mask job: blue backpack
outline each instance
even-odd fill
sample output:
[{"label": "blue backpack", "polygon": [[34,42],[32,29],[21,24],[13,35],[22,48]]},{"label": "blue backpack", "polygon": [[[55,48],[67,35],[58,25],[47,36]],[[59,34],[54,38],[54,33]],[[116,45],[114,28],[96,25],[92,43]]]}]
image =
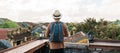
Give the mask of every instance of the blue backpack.
[{"label": "blue backpack", "polygon": [[63,36],[64,38],[63,29],[63,23],[61,22],[55,23],[57,22],[52,22],[51,25],[52,23],[50,30],[50,35],[49,33],[50,37],[49,40],[50,38],[50,42],[63,42]]}]

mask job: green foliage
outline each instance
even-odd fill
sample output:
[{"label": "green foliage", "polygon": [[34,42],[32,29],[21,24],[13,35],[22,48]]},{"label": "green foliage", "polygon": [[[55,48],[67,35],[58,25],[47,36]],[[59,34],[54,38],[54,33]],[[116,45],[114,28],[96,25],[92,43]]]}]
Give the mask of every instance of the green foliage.
[{"label": "green foliage", "polygon": [[119,36],[118,34],[117,39],[120,40],[120,35]]},{"label": "green foliage", "polygon": [[96,32],[94,31],[95,29],[95,25],[97,24],[96,19],[92,18],[89,18],[85,20],[86,21],[79,24],[77,24],[76,28],[78,29],[76,30],[77,32],[80,31],[84,31],[86,33],[90,31]]},{"label": "green foliage", "polygon": [[103,39],[112,40],[110,39],[116,40],[120,40],[120,25],[119,27],[120,21],[118,20],[117,20],[114,22],[105,21],[104,19],[99,19],[101,20],[97,22],[96,19],[92,18],[89,18],[84,21],[86,22],[82,22],[76,25],[77,30],[75,31],[77,32],[82,31],[86,33],[90,31],[92,31],[94,35],[95,38],[99,39]]},{"label": "green foliage", "polygon": [[76,32],[76,24],[74,23],[69,23],[68,25],[68,29],[72,36],[74,33],[73,32],[77,33]]},{"label": "green foliage", "polygon": [[120,20],[117,20],[113,23],[117,25],[120,24]]},{"label": "green foliage", "polygon": [[41,33],[35,32],[36,37],[39,38],[39,34]]},{"label": "green foliage", "polygon": [[73,25],[75,24],[71,23],[69,24],[68,25],[68,30],[71,31],[73,30],[71,29],[75,26]]},{"label": "green foliage", "polygon": [[0,24],[0,28],[17,28],[18,26],[19,25],[15,22],[9,20],[5,20],[2,24],[1,26]]}]

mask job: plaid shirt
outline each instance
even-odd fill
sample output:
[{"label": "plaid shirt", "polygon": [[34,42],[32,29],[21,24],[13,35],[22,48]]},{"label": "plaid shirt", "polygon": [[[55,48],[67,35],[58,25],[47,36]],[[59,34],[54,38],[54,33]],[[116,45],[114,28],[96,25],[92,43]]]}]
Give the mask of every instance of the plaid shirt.
[{"label": "plaid shirt", "polygon": [[[57,49],[64,48],[64,40],[62,43],[50,42],[50,49]],[[63,32],[65,33],[64,36],[67,37],[68,37],[69,33],[68,35],[68,29],[66,24],[64,22],[63,25]],[[49,25],[48,23],[48,26],[46,30],[46,34],[45,32],[46,37],[49,37],[50,30],[51,26],[51,22]]]}]

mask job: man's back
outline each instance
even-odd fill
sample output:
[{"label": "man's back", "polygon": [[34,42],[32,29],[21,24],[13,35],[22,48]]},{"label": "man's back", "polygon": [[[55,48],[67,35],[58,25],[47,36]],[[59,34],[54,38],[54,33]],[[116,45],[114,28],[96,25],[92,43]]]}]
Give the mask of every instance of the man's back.
[{"label": "man's back", "polygon": [[[66,25],[62,22],[60,22],[61,15],[59,11],[57,9],[53,15],[54,20],[56,21],[49,24],[48,25],[47,29],[46,30],[46,37],[49,37],[50,43],[50,53],[64,53],[64,36],[68,37],[66,36],[68,36],[68,32],[67,25]],[[56,23],[57,23],[57,24],[56,25]],[[61,23],[62,23],[62,24],[61,25]]]},{"label": "man's back", "polygon": [[[55,49],[64,48],[64,39],[63,42],[50,42],[50,47],[51,49]],[[68,37],[68,31],[67,27],[63,22],[63,33],[64,31],[63,40],[64,38],[64,37]],[[48,23],[48,27],[46,31],[46,36],[49,37],[51,37],[49,35],[51,27],[52,27],[52,26],[51,22],[49,25]]]}]

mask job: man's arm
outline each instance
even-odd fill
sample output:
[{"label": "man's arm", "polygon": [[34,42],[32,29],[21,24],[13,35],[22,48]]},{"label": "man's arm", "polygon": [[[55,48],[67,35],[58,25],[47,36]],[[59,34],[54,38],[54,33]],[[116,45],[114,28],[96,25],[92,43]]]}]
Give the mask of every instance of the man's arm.
[{"label": "man's arm", "polygon": [[67,25],[64,23],[63,24],[63,28],[65,37],[68,37],[69,35],[69,33]]},{"label": "man's arm", "polygon": [[50,29],[51,23],[49,23],[46,29],[45,36],[45,38],[48,38],[49,37]]}]

